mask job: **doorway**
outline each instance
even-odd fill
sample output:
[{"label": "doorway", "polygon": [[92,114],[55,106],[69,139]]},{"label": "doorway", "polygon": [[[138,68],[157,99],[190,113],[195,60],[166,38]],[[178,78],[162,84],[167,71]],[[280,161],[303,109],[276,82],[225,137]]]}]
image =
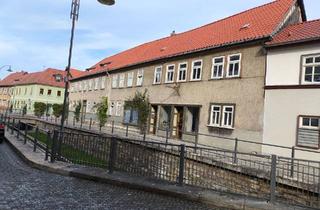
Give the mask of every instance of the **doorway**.
[{"label": "doorway", "polygon": [[172,135],[173,137],[178,139],[182,139],[183,131],[183,124],[184,114],[184,110],[182,106],[180,108],[180,106],[178,107],[174,107],[173,114],[172,131]]},{"label": "doorway", "polygon": [[158,106],[151,106],[151,110],[149,124],[149,133],[152,134],[156,134],[157,119],[158,111]]}]

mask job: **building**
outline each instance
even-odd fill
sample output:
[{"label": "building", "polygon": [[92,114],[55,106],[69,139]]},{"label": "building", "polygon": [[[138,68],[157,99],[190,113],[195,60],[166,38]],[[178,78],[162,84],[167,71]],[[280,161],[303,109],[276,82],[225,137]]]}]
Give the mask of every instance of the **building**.
[{"label": "building", "polygon": [[22,72],[16,72],[9,75],[7,77],[0,81],[0,109],[3,113],[8,107],[9,109],[9,104],[12,93],[12,88],[16,82],[20,80],[20,78],[27,72],[20,71]]},{"label": "building", "polygon": [[[110,103],[110,112],[111,118],[119,123],[137,125],[137,112],[133,110],[124,110],[124,104],[133,97],[136,91],[143,91],[147,88],[152,106],[152,111],[148,125],[148,133],[164,137],[168,128],[170,137],[200,144],[223,147],[230,149],[234,147],[234,142],[212,136],[235,138],[240,138],[262,143],[264,95],[266,60],[264,45],[274,35],[289,24],[305,21],[306,17],[303,2],[295,0],[277,0],[192,30],[181,33],[173,33],[168,37],[146,43],[104,59],[90,69],[87,78],[100,75],[108,78],[106,90],[99,92],[104,96],[108,96]],[[72,94],[72,100],[82,100],[79,93],[84,93],[83,89],[85,80],[80,78],[74,84],[77,94]],[[240,151],[260,151],[262,147],[253,144],[249,145],[241,144]],[[83,96],[88,97],[86,92]]]},{"label": "building", "polygon": [[[9,83],[11,86],[10,105],[15,112],[21,112],[24,107],[28,108],[27,109],[27,114],[34,114],[34,102],[42,102],[48,105],[48,107],[54,104],[62,104],[64,96],[64,88],[65,84],[64,81],[65,71],[60,70],[56,69],[49,68],[43,71],[31,73],[24,72],[20,73],[16,73],[8,76],[8,78],[12,77],[15,79]],[[72,69],[71,71],[71,75],[80,76],[78,75],[82,73],[80,71]],[[47,112],[51,112],[49,108]],[[20,76],[15,76],[17,74]],[[6,81],[6,79],[3,80]]]},{"label": "building", "polygon": [[[264,132],[263,139],[264,143],[268,143],[314,151],[320,151],[320,63],[320,19],[313,21],[292,25],[286,28],[280,33],[274,37],[273,41],[267,43],[267,64],[265,96]],[[277,148],[264,147],[262,151],[291,156],[290,151]],[[296,157],[301,158],[315,159],[316,156],[312,153],[300,152],[296,150]]]}]

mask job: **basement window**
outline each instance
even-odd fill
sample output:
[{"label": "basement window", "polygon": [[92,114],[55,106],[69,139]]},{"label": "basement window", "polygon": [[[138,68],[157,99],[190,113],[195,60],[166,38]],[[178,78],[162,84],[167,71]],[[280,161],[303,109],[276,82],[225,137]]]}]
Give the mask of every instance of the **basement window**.
[{"label": "basement window", "polygon": [[310,148],[319,149],[319,143],[320,137],[319,133],[320,129],[320,117],[308,116],[300,116],[298,122],[299,123],[298,130],[297,139],[297,146],[305,147]]}]

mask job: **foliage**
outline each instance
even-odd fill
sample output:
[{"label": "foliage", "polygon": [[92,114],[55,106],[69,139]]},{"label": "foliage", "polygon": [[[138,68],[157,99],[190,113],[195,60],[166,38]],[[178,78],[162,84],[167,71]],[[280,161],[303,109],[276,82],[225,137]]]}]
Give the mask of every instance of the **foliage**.
[{"label": "foliage", "polygon": [[107,116],[108,108],[108,98],[106,97],[102,97],[102,98],[101,102],[95,105],[94,107],[96,110],[96,114],[99,122],[100,128],[100,129],[106,124],[108,115]]},{"label": "foliage", "polygon": [[138,113],[138,125],[139,127],[141,132],[143,133],[146,131],[146,127],[150,112],[150,105],[148,93],[147,89],[145,89],[145,90],[143,93],[138,91],[136,92],[134,97],[128,100],[125,105],[125,109],[129,109],[136,110]]},{"label": "foliage", "polygon": [[34,105],[34,114],[38,117],[44,116],[42,115],[45,113],[46,109],[46,104],[42,102],[35,102]]},{"label": "foliage", "polygon": [[76,122],[79,122],[80,121],[81,107],[81,102],[79,102],[81,101],[77,102],[75,106],[75,110],[74,115]]},{"label": "foliage", "polygon": [[52,104],[47,104],[46,107],[46,116],[50,116],[50,113],[49,112],[52,106]]},{"label": "foliage", "polygon": [[53,104],[52,107],[53,111],[53,115],[57,118],[61,116],[63,111],[63,104]]},{"label": "foliage", "polygon": [[27,114],[27,105],[25,105],[22,110],[22,114],[23,116]]}]

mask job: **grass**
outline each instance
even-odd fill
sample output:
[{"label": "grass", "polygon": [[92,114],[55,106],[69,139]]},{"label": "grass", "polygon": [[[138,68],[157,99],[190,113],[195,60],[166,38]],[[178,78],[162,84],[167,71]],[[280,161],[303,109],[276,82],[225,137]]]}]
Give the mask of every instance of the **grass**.
[{"label": "grass", "polygon": [[[107,164],[106,161],[96,157],[80,149],[77,149],[69,145],[63,144],[61,146],[61,156],[65,158],[69,161],[76,164],[91,166],[106,168]],[[44,132],[40,132],[39,131],[37,140],[45,145],[47,145],[47,136]],[[35,138],[36,134],[35,132],[29,132],[28,135],[34,138]],[[51,141],[50,143],[49,141],[49,149],[51,149],[52,145]]]}]

